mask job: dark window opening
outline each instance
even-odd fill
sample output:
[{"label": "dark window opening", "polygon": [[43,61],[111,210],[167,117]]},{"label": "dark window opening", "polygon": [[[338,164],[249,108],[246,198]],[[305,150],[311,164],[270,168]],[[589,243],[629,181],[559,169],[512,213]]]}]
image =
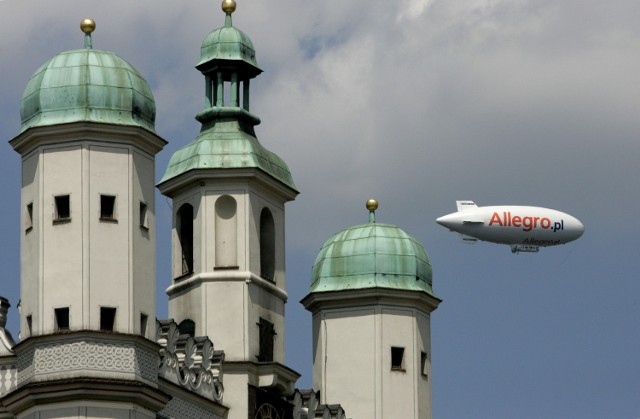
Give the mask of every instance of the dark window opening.
[{"label": "dark window opening", "polygon": [[139,211],[139,224],[141,228],[149,230],[148,217],[147,210],[148,208],[146,203],[140,202]]},{"label": "dark window opening", "polygon": [[428,360],[427,353],[425,352],[421,352],[421,375],[425,377],[428,377]]},{"label": "dark window opening", "polygon": [[116,308],[108,307],[100,307],[100,331],[112,331],[114,330],[116,315]]},{"label": "dark window opening", "polygon": [[262,277],[271,281],[275,281],[275,227],[273,218],[271,213],[268,208],[264,208],[261,213],[260,220],[260,273]]},{"label": "dark window opening", "polygon": [[398,347],[391,347],[391,370],[403,371],[405,370],[404,365],[404,348]]},{"label": "dark window opening", "polygon": [[259,362],[273,362],[273,356],[274,340],[276,333],[274,328],[274,324],[262,318],[261,317],[258,324],[259,330],[259,354],[257,358]]},{"label": "dark window opening", "polygon": [[142,336],[146,336],[147,329],[148,317],[146,314],[142,313],[141,312],[140,319],[140,333]]},{"label": "dark window opening", "polygon": [[33,227],[33,203],[29,203],[26,207],[26,211],[25,230],[27,232],[31,231]]},{"label": "dark window opening", "polygon": [[28,315],[27,317],[26,315],[27,331],[27,336],[31,336],[32,334],[32,315]]},{"label": "dark window opening", "polygon": [[193,207],[189,204],[183,204],[177,212],[177,228],[178,238],[181,249],[181,255],[182,259],[181,264],[181,274],[184,275],[189,274],[193,272]]},{"label": "dark window opening", "polygon": [[100,220],[112,221],[116,221],[116,214],[115,212],[116,208],[116,197],[111,195],[100,195]]},{"label": "dark window opening", "polygon": [[187,335],[193,338],[195,337],[195,322],[190,319],[186,319],[179,323],[178,328],[180,335]]},{"label": "dark window opening", "polygon": [[69,307],[64,307],[62,308],[58,308],[54,309],[55,323],[54,327],[55,331],[64,331],[69,330]]},{"label": "dark window opening", "polygon": [[55,210],[54,215],[54,221],[60,222],[69,221],[70,219],[70,195],[60,195],[54,197]]}]

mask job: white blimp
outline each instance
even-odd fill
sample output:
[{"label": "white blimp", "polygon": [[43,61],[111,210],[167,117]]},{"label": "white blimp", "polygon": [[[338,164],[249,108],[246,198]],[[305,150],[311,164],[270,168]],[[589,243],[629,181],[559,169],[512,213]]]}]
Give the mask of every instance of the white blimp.
[{"label": "white blimp", "polygon": [[456,201],[458,212],[452,213],[436,219],[437,223],[451,230],[459,233],[463,241],[467,243],[474,243],[478,240],[510,245],[513,253],[524,252],[538,252],[540,247],[544,247],[564,244],[580,238],[584,232],[584,226],[577,218],[559,211],[546,208],[526,206],[495,206],[479,207],[472,201]]}]

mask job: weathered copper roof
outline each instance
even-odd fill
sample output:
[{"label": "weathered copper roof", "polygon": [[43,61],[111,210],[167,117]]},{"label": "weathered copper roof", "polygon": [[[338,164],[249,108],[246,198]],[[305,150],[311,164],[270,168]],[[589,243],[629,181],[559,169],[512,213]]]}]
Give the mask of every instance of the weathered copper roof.
[{"label": "weathered copper roof", "polygon": [[228,120],[217,120],[215,124],[208,129],[202,131],[194,141],[175,152],[171,158],[160,184],[188,171],[204,169],[254,168],[258,168],[291,188],[296,190],[291,174],[285,162],[279,157],[262,146],[250,129],[242,129],[242,120],[254,117],[246,111],[236,108],[216,108],[220,114],[228,113],[235,116]]},{"label": "weathered copper roof", "polygon": [[225,25],[209,33],[202,42],[200,60],[196,66],[201,71],[205,72],[212,68],[220,66],[224,67],[231,64],[242,73],[246,73],[250,77],[254,77],[263,71],[257,65],[255,49],[249,36],[237,28],[232,26],[231,15],[229,12],[226,16]]},{"label": "weathered copper roof", "polygon": [[424,247],[415,238],[396,226],[387,224],[381,224],[372,222],[348,228],[334,235],[324,243],[314,263],[310,292],[320,292],[376,288],[386,288],[425,292],[435,297],[432,287],[432,267]]},{"label": "weathered copper roof", "polygon": [[60,53],[40,67],[31,78],[24,92],[21,104],[21,132],[33,127],[84,121],[89,121],[123,125],[141,126],[154,133],[155,105],[152,93],[147,83],[136,69],[113,52],[92,49],[89,42],[89,47]]},{"label": "weathered copper roof", "polygon": [[[249,80],[261,73],[255,58],[255,51],[251,39],[241,31],[232,26],[231,14],[236,8],[226,9],[223,1],[223,9],[226,13],[225,26],[215,30],[208,34],[202,43],[200,60],[196,68],[204,74],[207,81],[205,109],[195,117],[202,123],[201,132],[194,141],[178,150],[171,158],[160,184],[194,170],[249,168],[258,169],[297,192],[289,168],[281,158],[264,147],[256,138],[254,126],[260,124],[260,119],[249,111]],[[223,83],[230,83],[229,89],[234,98],[224,96]],[[242,105],[240,101],[240,88],[242,84]]]}]

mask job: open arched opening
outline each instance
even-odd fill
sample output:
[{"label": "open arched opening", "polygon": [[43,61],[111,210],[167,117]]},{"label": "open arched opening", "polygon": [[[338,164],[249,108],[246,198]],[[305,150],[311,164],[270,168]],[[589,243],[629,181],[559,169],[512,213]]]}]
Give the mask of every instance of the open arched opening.
[{"label": "open arched opening", "polygon": [[180,274],[185,275],[193,272],[193,206],[189,204],[183,204],[178,210],[176,214],[176,227],[181,256],[181,269]]},{"label": "open arched opening", "polygon": [[274,273],[275,275],[275,227],[273,217],[268,208],[264,208],[261,213],[260,220],[260,273],[263,278],[273,281],[275,280]]}]

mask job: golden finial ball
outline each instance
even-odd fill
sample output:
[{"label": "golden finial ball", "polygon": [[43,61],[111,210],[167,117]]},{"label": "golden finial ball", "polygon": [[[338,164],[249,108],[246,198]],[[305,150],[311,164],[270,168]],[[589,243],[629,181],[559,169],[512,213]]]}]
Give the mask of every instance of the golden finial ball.
[{"label": "golden finial ball", "polygon": [[236,9],[236,1],[234,0],[223,0],[221,6],[221,7],[224,12],[228,14],[233,13]]},{"label": "golden finial ball", "polygon": [[88,19],[83,19],[80,24],[80,27],[82,31],[86,34],[88,34],[92,33],[95,29],[96,25],[93,19],[87,18]]},{"label": "golden finial ball", "polygon": [[374,211],[378,209],[378,201],[375,199],[368,199],[366,203],[366,208],[370,211]]}]

